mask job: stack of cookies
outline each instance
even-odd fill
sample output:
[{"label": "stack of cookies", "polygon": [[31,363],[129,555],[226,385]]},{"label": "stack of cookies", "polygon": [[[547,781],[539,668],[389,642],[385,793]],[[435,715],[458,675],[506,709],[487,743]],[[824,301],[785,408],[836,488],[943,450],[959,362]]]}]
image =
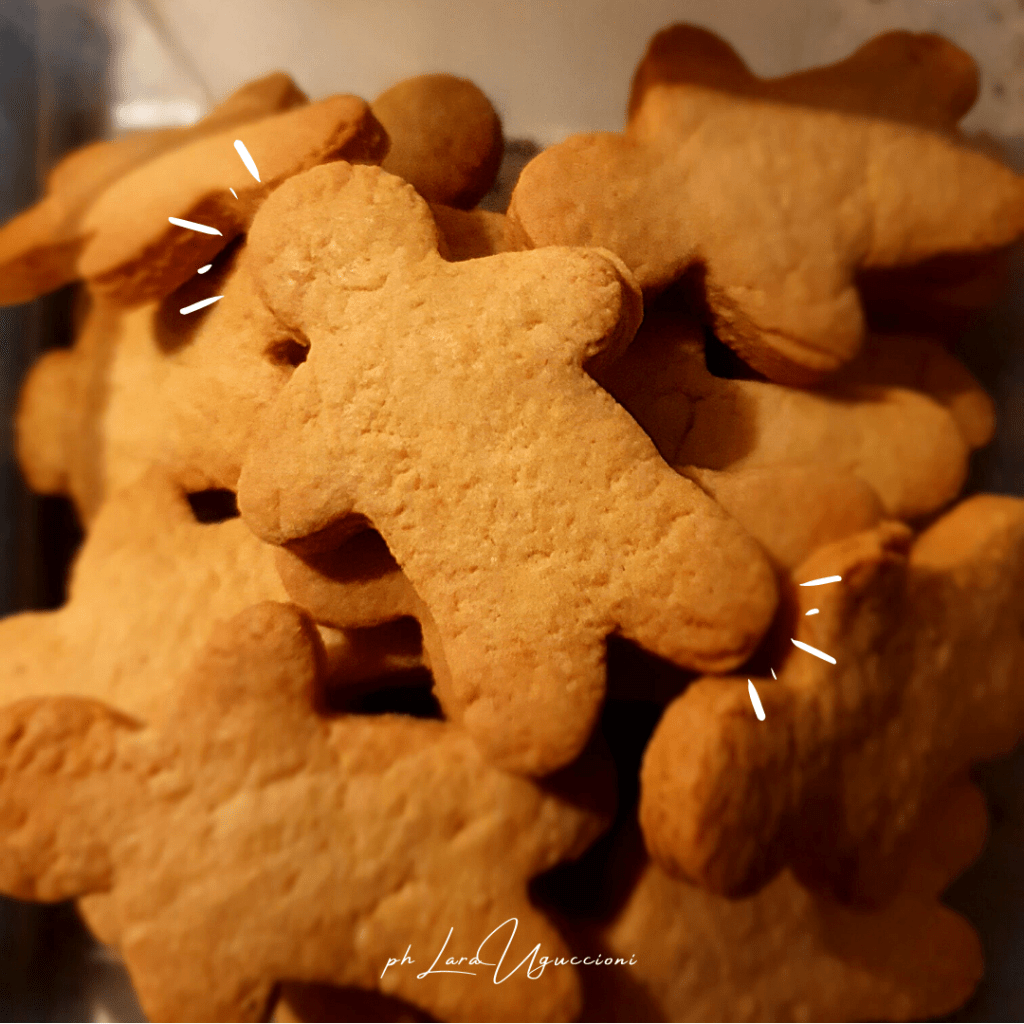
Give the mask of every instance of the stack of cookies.
[{"label": "stack of cookies", "polygon": [[970,454],[993,437],[993,404],[947,343],[1002,287],[1007,247],[1024,234],[1024,181],[957,133],[978,89],[972,59],[938,36],[888,33],[836,64],[773,80],[756,78],[727,44],[704,30],[678,25],[656,35],[635,74],[624,132],[573,136],[526,166],[504,215],[476,208],[502,161],[500,120],[475,85],[443,74],[406,80],[371,103],[346,95],[311,103],[284,74],[246,85],[194,126],[91,145],[52,171],[44,200],[0,229],[0,300],[12,304],[81,280],[78,340],[43,357],[25,380],[17,422],[19,461],[34,491],[71,497],[86,532],[62,609],[0,621],[0,892],[25,900],[76,900],[93,933],[119,950],[151,1020],[451,1020],[910,1019],[945,1014],[966,1001],[983,972],[977,935],[939,896],[981,850],[988,820],[970,765],[1012,749],[1024,732],[1024,501],[985,494],[961,500]]}]

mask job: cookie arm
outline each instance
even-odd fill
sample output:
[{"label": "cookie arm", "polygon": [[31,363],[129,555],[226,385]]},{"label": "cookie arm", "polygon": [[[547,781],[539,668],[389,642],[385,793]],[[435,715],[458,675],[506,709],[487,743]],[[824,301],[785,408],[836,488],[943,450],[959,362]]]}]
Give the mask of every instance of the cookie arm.
[{"label": "cookie arm", "polygon": [[[860,261],[863,267],[901,266],[918,262],[941,253],[981,253],[1012,243],[1024,233],[1024,179],[995,160],[958,146],[937,135],[880,122],[869,126],[865,139],[866,163],[862,185],[870,214],[870,240]],[[914,173],[906,174],[906,167],[914,167]]]},{"label": "cookie arm", "polygon": [[969,54],[942,37],[934,34],[892,31],[871,39],[846,58],[834,64],[813,68],[759,83],[761,94],[770,99],[825,107],[844,112],[889,119],[941,130],[951,130],[975,103],[979,89],[978,67]]},{"label": "cookie arm", "polygon": [[507,335],[508,340],[529,346],[526,356],[546,361],[569,356],[570,362],[596,373],[616,360],[631,343],[643,318],[642,294],[633,273],[617,255],[604,248],[583,249],[551,246],[528,252],[506,253],[449,268],[453,298],[479,290],[485,294],[493,291],[493,280],[520,278],[531,286],[510,291],[505,299],[513,323],[532,323],[532,329]]},{"label": "cookie arm", "polygon": [[122,794],[115,782],[122,740],[139,727],[134,721],[96,702],[67,697],[24,700],[0,710],[0,891],[21,899],[58,901],[110,888],[113,870],[107,825],[117,828]]},{"label": "cookie arm", "polygon": [[789,784],[793,774],[796,739],[793,729],[794,709],[772,681],[755,680],[766,720],[758,723],[747,690],[746,678],[704,678],[695,683],[666,710],[646,751],[641,774],[640,820],[650,854],[670,873],[732,898],[755,893],[779,871],[786,857],[779,835],[796,797]]},{"label": "cookie arm", "polygon": [[286,388],[271,410],[242,468],[238,485],[238,506],[242,516],[257,536],[269,543],[278,544],[315,535],[332,539],[322,547],[336,546],[366,526],[365,519],[359,518],[355,510],[355,494],[342,467],[324,463],[317,432],[311,428],[297,433],[284,428],[297,417],[297,406],[304,404],[306,395]]}]

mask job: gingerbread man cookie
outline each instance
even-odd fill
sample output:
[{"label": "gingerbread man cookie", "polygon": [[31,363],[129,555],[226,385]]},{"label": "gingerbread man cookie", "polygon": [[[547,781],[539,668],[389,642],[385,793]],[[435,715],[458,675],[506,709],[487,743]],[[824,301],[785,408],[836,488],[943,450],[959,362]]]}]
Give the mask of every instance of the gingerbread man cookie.
[{"label": "gingerbread man cookie", "polygon": [[979,855],[986,837],[987,814],[983,794],[968,783],[944,791],[913,830],[910,869],[892,901],[884,908],[864,913],[809,890],[787,871],[758,894],[738,901],[720,897],[670,876],[643,856],[632,834],[620,846],[611,868],[633,879],[619,908],[598,926],[571,929],[576,952],[613,960],[613,964],[585,972],[585,1021],[690,1020],[918,1020],[939,1018],[964,1003],[982,976],[983,960],[980,940],[969,923],[939,902],[943,889]]},{"label": "gingerbread man cookie", "polygon": [[296,178],[276,193],[249,235],[246,263],[272,315],[291,328],[308,353],[262,416],[238,483],[241,513],[263,539],[284,545],[369,522],[378,530],[427,609],[428,652],[442,703],[501,764],[541,774],[573,759],[588,738],[604,692],[604,638],[616,630],[678,664],[720,668],[740,662],[755,646],[774,609],[774,578],[759,548],[697,488],[671,471],[636,424],[582,369],[616,355],[631,337],[639,317],[639,298],[613,258],[596,251],[546,250],[449,263],[439,256],[437,230],[424,203],[409,187],[378,169],[338,163]]},{"label": "gingerbread man cookie", "polygon": [[[23,613],[0,620],[0,699],[6,702],[30,696],[70,694],[101,700],[133,715],[149,719],[165,705],[178,676],[201,649],[215,623],[263,600],[288,600],[276,569],[276,550],[255,537],[238,517],[204,522],[197,518],[198,500],[189,498],[157,467],[131,487],[115,494],[101,508],[74,566],[66,606],[56,611]],[[358,681],[387,669],[387,657],[372,644],[358,643],[343,633],[331,639],[333,678],[339,682]],[[407,611],[397,606],[389,616],[383,609],[384,599],[373,596],[381,586],[388,597],[388,584],[369,578],[348,587],[354,619],[345,624],[339,601],[335,601],[334,625],[342,628],[374,625],[401,617]]]},{"label": "gingerbread man cookie", "polygon": [[[380,162],[388,150],[388,137],[363,100],[353,96],[336,96],[249,124],[244,132],[222,131],[165,154],[119,179],[91,205],[81,223],[87,240],[77,261],[77,272],[94,290],[119,305],[133,306],[164,297],[188,279],[236,237],[246,231],[261,202],[288,177],[325,161],[339,160]],[[242,141],[252,168],[236,153],[235,140]],[[201,228],[171,223],[170,217]]]},{"label": "gingerbread man cookie", "polygon": [[[871,486],[887,516],[908,519],[935,512],[958,494],[967,474],[969,448],[989,441],[994,425],[992,402],[968,372],[936,342],[919,339],[907,344],[903,338],[873,339],[870,348],[826,387],[811,391],[763,381],[716,377],[708,368],[705,341],[697,324],[671,304],[659,303],[647,315],[634,343],[619,361],[601,372],[598,379],[644,426],[668,463],[687,473],[689,468],[737,473],[770,467],[813,466],[830,475],[839,470]],[[845,488],[858,504],[857,483]]]},{"label": "gingerbread man cookie", "polygon": [[195,125],[130,135],[114,142],[97,142],[70,153],[48,174],[45,198],[0,228],[0,305],[25,302],[77,278],[77,259],[92,235],[83,222],[87,211],[106,189],[139,166],[163,154],[218,132],[236,129],[245,124],[308,103],[307,99],[286,74],[276,73],[242,86]]},{"label": "gingerbread man cookie", "polygon": [[817,380],[852,359],[862,343],[865,323],[855,281],[860,271],[914,264],[944,253],[982,253],[1009,244],[1024,233],[1024,182],[1007,168],[935,131],[872,116],[781,102],[770,96],[739,94],[701,71],[692,82],[658,74],[643,88],[624,133],[577,135],[537,156],[522,173],[508,213],[532,245],[581,244],[605,246],[624,259],[647,294],[655,294],[690,271],[698,274],[716,332],[751,365],[775,381],[803,384]]},{"label": "gingerbread man cookie", "polygon": [[[821,549],[794,574],[790,610],[780,624],[787,632],[774,652],[779,679],[711,678],[700,679],[669,707],[647,748],[642,773],[641,823],[652,855],[671,872],[727,895],[753,891],[789,863],[806,882],[846,900],[877,902],[890,896],[905,866],[908,829],[936,795],[975,761],[1008,752],[1024,732],[1024,697],[1018,684],[1024,659],[1020,591],[1024,583],[1024,500],[982,494],[960,504],[913,541],[907,528],[891,523]],[[837,577],[842,580],[815,586],[795,585]],[[763,721],[752,705],[751,691],[757,693]]]},{"label": "gingerbread man cookie", "polygon": [[[218,627],[164,713],[145,725],[95,701],[68,697],[24,700],[0,710],[0,888],[9,895],[45,901],[103,893],[140,1000],[151,1020],[255,1021],[264,1019],[274,987],[281,979],[353,985],[397,995],[448,1019],[573,1019],[579,1011],[579,983],[573,969],[530,965],[531,946],[552,957],[568,952],[557,932],[530,903],[526,885],[533,876],[581,852],[607,824],[607,788],[571,776],[544,789],[486,765],[467,736],[451,724],[390,716],[319,716],[323,655],[313,626],[291,607],[267,602]],[[465,955],[462,974],[430,969],[430,958],[447,944]],[[415,969],[399,963],[404,951],[417,961]],[[465,964],[479,948],[483,968]],[[502,985],[491,977],[500,955]]]}]

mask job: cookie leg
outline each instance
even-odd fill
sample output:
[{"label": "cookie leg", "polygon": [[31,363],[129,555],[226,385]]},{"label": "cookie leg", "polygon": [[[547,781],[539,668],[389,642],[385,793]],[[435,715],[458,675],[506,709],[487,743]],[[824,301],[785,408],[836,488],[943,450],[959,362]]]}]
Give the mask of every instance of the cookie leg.
[{"label": "cookie leg", "polygon": [[604,638],[594,635],[587,644],[574,634],[570,645],[556,631],[539,641],[512,634],[498,640],[492,631],[467,631],[455,639],[445,638],[434,619],[425,613],[421,619],[425,656],[435,680],[435,691],[447,717],[459,722],[469,730],[490,761],[510,771],[534,775],[544,775],[572,761],[585,746],[596,722],[605,693]]}]

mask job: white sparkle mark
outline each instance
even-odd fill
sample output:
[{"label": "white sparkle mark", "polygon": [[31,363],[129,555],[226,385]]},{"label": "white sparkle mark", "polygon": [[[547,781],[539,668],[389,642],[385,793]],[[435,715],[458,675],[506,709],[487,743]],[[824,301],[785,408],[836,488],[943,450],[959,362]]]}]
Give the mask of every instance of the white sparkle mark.
[{"label": "white sparkle mark", "polygon": [[810,616],[819,614],[820,609],[816,608],[813,608],[805,612],[805,616]]},{"label": "white sparkle mark", "polygon": [[202,224],[174,217],[167,218],[171,224],[184,228],[196,231],[201,233],[220,236],[222,232],[215,228]]},{"label": "white sparkle mark", "polygon": [[233,188],[228,189],[236,199],[237,201],[238,197],[237,194]]},{"label": "white sparkle mark", "polygon": [[773,678],[777,681],[777,677],[775,672],[773,668],[771,669],[770,670]]},{"label": "white sparkle mark", "polygon": [[837,575],[815,579],[801,584],[800,587],[818,586],[835,582],[841,581],[842,577]]},{"label": "white sparkle mark", "polygon": [[202,300],[180,309],[180,314],[188,314],[208,306],[223,298],[222,294]]},{"label": "white sparkle mark", "polygon": [[748,679],[748,693],[756,716],[759,721],[765,721],[765,713],[756,689],[750,679]]},{"label": "white sparkle mark", "polygon": [[244,144],[241,140],[235,140],[234,147],[248,170],[258,183],[261,181],[257,167],[251,155]]},{"label": "white sparkle mark", "polygon": [[797,647],[804,651],[829,663],[835,665],[836,661],[833,657],[803,642],[791,638],[791,642]]},{"label": "white sparkle mark", "polygon": [[198,269],[198,274],[204,274],[209,271],[212,267],[212,262]]}]

